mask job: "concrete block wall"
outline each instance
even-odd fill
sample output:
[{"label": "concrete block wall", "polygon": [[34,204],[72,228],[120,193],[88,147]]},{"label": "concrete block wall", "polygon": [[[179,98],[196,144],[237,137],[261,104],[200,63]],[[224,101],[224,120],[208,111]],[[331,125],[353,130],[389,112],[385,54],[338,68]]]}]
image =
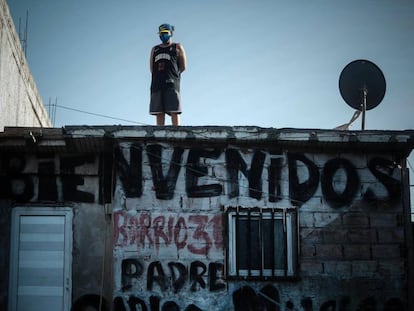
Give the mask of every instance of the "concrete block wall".
[{"label": "concrete block wall", "polygon": [[14,24],[5,0],[0,0],[0,112],[0,131],[3,131],[5,126],[49,127],[53,126],[52,125],[36,86],[32,76],[26,59],[21,47],[20,41],[16,32]]},{"label": "concrete block wall", "polygon": [[[407,301],[406,275],[407,263],[404,256],[405,239],[402,216],[400,172],[391,154],[313,153],[284,152],[276,154],[271,150],[230,147],[201,149],[189,146],[177,148],[174,144],[137,144],[131,143],[120,144],[119,162],[114,203],[114,298],[116,310],[126,310],[138,307],[159,310],[247,310],[260,310],[262,304],[274,310],[353,310],[368,308],[403,308]],[[262,281],[230,280],[225,277],[227,232],[223,211],[229,206],[272,208],[297,208],[299,217],[299,243],[298,278],[293,280]],[[197,165],[205,168],[205,175],[197,179],[197,186],[221,185],[220,194],[194,197],[187,185],[189,161],[194,153],[201,155],[196,161]],[[234,160],[229,157],[228,149],[246,164],[246,172],[237,171],[238,196],[232,195],[228,168]],[[282,160],[277,200],[271,200],[269,187],[271,159]],[[263,168],[260,172],[262,197],[258,199],[251,196],[249,178],[255,165]],[[204,282],[196,281],[191,272],[195,265],[201,271]],[[258,152],[264,156],[263,164],[255,163]],[[154,162],[153,151],[158,149]]]},{"label": "concrete block wall", "polygon": [[[0,158],[0,215],[4,215],[0,230],[2,237],[0,248],[7,255],[9,244],[10,214],[13,206],[46,204],[72,207],[73,211],[72,297],[73,311],[99,305],[99,295],[103,293],[105,307],[113,304],[113,310],[260,310],[266,305],[267,310],[345,310],[388,309],[407,310],[407,266],[404,247],[406,239],[402,219],[400,169],[395,165],[392,153],[336,153],[277,151],[271,146],[258,148],[245,146],[184,144],[154,141],[138,142],[132,140],[119,142],[112,162],[97,154],[75,154],[41,153],[37,154],[1,153]],[[299,220],[297,277],[266,280],[231,279],[226,276],[228,232],[224,211],[230,207],[253,208],[292,208],[297,210]],[[7,281],[0,282],[0,308],[7,302]],[[1,262],[0,266],[1,280],[7,280],[9,262]]]},{"label": "concrete block wall", "polygon": [[106,216],[102,194],[105,190],[101,188],[101,182],[105,177],[100,164],[100,156],[92,154],[67,154],[63,155],[48,152],[39,154],[31,153],[22,154],[2,152],[0,156],[0,255],[0,310],[7,310],[9,288],[9,273],[11,213],[14,208],[22,206],[29,207],[64,207],[71,208],[73,212],[72,229],[71,276],[71,296],[73,300],[72,305],[82,304],[85,297],[99,303],[99,296],[104,295],[104,301],[112,301],[112,283],[104,280],[112,280],[112,242],[111,219]]}]

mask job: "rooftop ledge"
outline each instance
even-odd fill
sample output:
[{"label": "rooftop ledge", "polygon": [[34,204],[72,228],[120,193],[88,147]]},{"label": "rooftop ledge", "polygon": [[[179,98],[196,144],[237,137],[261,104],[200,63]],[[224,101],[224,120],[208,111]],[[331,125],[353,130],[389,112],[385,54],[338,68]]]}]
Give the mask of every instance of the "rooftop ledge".
[{"label": "rooftop ledge", "polygon": [[407,142],[414,139],[414,130],[394,131],[379,130],[347,131],[320,129],[274,128],[267,128],[252,126],[181,126],[177,127],[171,126],[67,126],[61,129],[65,133],[73,137],[86,136],[107,136],[119,139],[131,138],[189,140],[227,140],[256,141],[261,140],[270,141],[274,140],[281,141],[306,141],[345,142]]},{"label": "rooftop ledge", "polygon": [[[4,132],[0,132],[0,150],[14,145],[15,147],[34,146],[48,148],[63,148],[71,140],[75,142],[83,141],[83,147],[94,145],[91,151],[100,151],[94,149],[107,148],[111,141],[173,142],[191,144],[195,143],[199,144],[210,143],[232,145],[250,145],[259,146],[263,145],[277,147],[285,147],[312,148],[323,147],[325,151],[330,148],[360,149],[371,148],[378,150],[392,150],[409,154],[414,146],[414,130],[367,130],[349,131],[325,129],[272,128],[266,128],[253,126],[140,126],[102,125],[104,126],[67,126],[60,128],[5,127]],[[84,151],[88,151],[86,147]]]}]

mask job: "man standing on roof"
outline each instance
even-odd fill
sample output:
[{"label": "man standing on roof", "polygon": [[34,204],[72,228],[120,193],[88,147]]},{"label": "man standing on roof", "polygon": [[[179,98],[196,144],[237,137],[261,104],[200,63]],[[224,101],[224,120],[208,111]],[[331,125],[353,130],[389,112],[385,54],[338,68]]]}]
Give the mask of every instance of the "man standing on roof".
[{"label": "man standing on roof", "polygon": [[152,74],[151,89],[150,114],[156,115],[156,125],[165,125],[165,113],[171,116],[172,125],[176,126],[180,125],[181,104],[180,93],[180,78],[181,74],[186,68],[186,55],[183,46],[179,43],[173,43],[171,38],[174,30],[174,26],[167,24],[163,24],[159,26],[159,36],[162,42],[161,44],[153,47],[151,51],[150,60],[150,69]]}]

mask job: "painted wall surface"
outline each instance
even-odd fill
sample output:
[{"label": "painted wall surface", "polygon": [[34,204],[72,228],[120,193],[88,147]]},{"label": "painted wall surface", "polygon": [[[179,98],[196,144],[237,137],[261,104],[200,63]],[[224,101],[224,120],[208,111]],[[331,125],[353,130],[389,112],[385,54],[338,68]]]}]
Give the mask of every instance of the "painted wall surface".
[{"label": "painted wall surface", "polygon": [[104,188],[102,184],[104,176],[101,158],[97,155],[60,155],[52,153],[31,154],[1,153],[0,160],[0,310],[7,310],[7,301],[8,293],[11,215],[12,208],[16,206],[65,206],[73,209],[73,239],[72,262],[72,290],[73,304],[79,302],[81,306],[86,297],[89,304],[93,300],[95,305],[100,302],[97,298],[102,293],[106,302],[112,300],[112,285],[110,281],[103,282],[103,279],[111,281],[112,251],[111,219],[106,216],[103,202]]},{"label": "painted wall surface", "polygon": [[52,127],[51,123],[46,111],[31,74],[17,34],[7,5],[5,0],[0,0],[0,100],[0,131],[3,131],[5,126]]},{"label": "painted wall surface", "polygon": [[0,310],[7,310],[9,277],[8,278],[9,268],[10,246],[10,228],[11,210],[10,203],[6,200],[0,200]]},{"label": "painted wall surface", "polygon": [[[402,310],[406,300],[405,274],[406,264],[403,257],[404,233],[402,217],[400,172],[390,154],[337,154],[282,152],[233,147],[202,149],[191,147],[187,148],[168,144],[133,144],[125,143],[120,146],[117,162],[117,175],[113,206],[114,234],[114,284],[115,310],[377,310]],[[226,279],[226,229],[222,211],[231,206],[271,208],[298,208],[300,246],[298,279],[294,280],[251,282],[246,280],[232,281]]]},{"label": "painted wall surface", "polygon": [[[71,206],[74,210],[73,231],[73,310],[99,305],[99,293],[104,293],[104,305],[114,304],[114,310],[380,310],[404,310],[407,298],[404,251],[405,240],[402,213],[400,172],[390,154],[306,153],[232,146],[212,146],[206,149],[193,145],[184,146],[171,143],[146,143],[122,142],[117,149],[112,163],[104,156],[85,154],[62,155],[51,153],[28,154],[4,153],[0,154],[0,174],[1,256],[7,261],[0,261],[0,309],[7,304],[7,292],[10,216],[13,206],[39,204]],[[260,281],[230,280],[226,277],[227,228],[223,215],[228,207],[280,208],[296,208],[299,216],[299,235],[298,278]],[[112,212],[105,213],[112,202]]]}]

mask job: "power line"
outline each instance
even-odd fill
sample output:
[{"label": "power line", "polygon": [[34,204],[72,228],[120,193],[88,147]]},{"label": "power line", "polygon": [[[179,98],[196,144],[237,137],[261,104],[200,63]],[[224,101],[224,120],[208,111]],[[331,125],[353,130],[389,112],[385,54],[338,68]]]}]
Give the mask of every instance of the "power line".
[{"label": "power line", "polygon": [[122,118],[114,117],[102,114],[90,112],[78,109],[72,108],[69,107],[56,104],[55,105],[56,107],[72,111],[77,111],[75,112],[83,113],[87,114],[101,117],[105,118],[112,119],[120,121],[123,121],[136,124],[144,125],[148,125],[148,124],[136,121],[124,119]]}]

